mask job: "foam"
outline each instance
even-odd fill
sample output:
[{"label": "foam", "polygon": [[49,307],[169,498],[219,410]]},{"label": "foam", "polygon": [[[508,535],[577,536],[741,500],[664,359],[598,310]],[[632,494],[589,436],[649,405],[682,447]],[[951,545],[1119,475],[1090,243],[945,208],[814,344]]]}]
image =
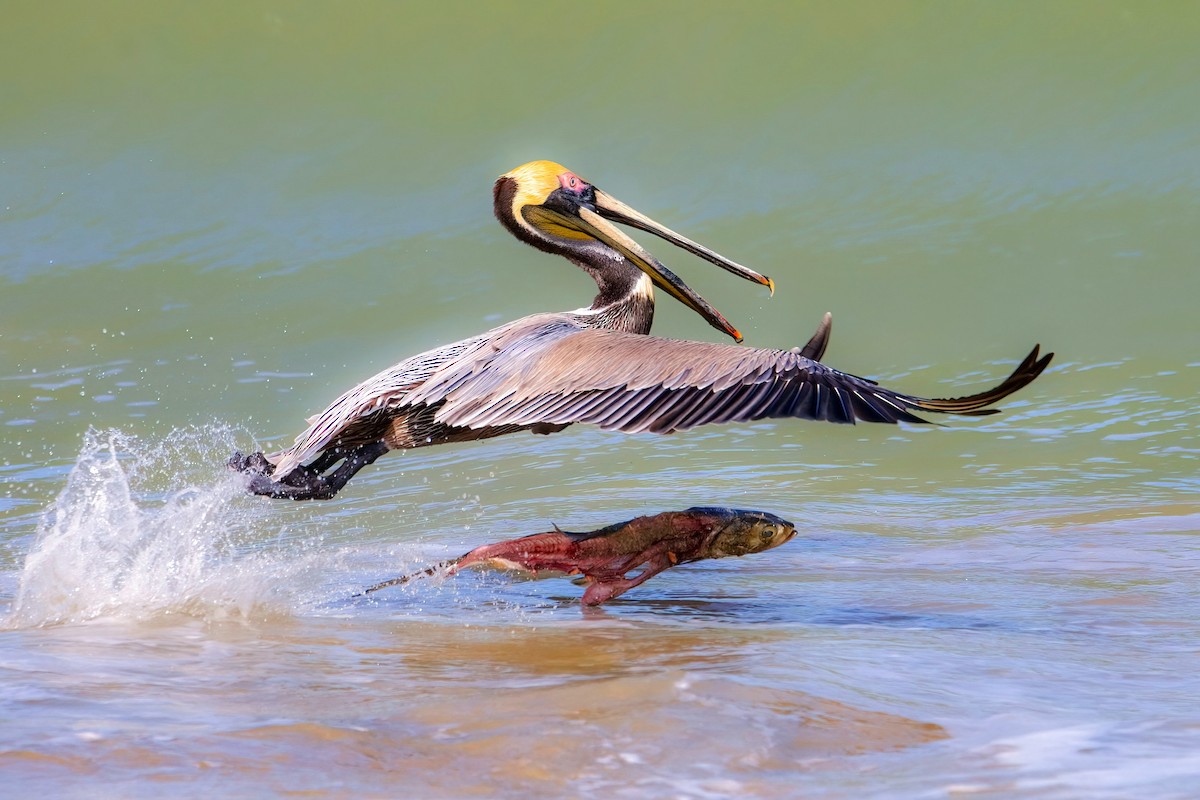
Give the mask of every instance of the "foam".
[{"label": "foam", "polygon": [[143,440],[118,430],[89,430],[62,492],[42,516],[34,544],[26,559],[7,626],[12,627],[36,626],[106,617],[143,619],[177,612],[206,615],[241,615],[286,610],[289,602],[272,589],[284,564],[246,546],[262,536],[261,530],[270,507],[245,496],[239,477],[224,468],[224,461],[234,448],[233,431],[219,425],[177,430],[159,441]]}]

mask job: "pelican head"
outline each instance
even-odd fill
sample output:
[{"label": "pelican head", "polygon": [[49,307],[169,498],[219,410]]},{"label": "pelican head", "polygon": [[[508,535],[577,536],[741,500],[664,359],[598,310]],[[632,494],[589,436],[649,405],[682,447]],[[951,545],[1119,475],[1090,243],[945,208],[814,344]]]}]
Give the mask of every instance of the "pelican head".
[{"label": "pelican head", "polygon": [[720,255],[658,223],[593,186],[560,164],[548,161],[534,161],[516,168],[497,179],[494,189],[495,213],[503,225],[519,239],[547,252],[563,255],[592,274],[604,295],[606,283],[612,274],[620,276],[628,262],[646,274],[652,282],[703,317],[713,326],[740,342],[743,336],[720,313],[640,245],[612,223],[621,223],[655,235],[740,277],[774,289],[771,279]]}]

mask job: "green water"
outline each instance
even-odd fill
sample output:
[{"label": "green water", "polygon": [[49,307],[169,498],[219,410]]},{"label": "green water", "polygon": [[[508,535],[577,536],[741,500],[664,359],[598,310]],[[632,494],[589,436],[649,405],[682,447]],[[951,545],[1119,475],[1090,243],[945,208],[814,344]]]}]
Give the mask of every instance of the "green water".
[{"label": "green water", "polygon": [[[1195,399],[1200,383],[1200,7],[1184,2],[549,5],[6,3],[0,50],[0,595],[9,623],[0,633],[0,764],[12,796],[274,795],[375,796],[403,787],[418,796],[902,797],[1189,797],[1200,783],[1197,684],[1200,454]],[[513,241],[491,217],[491,181],[520,162],[552,158],[653,218],[776,279],[775,296],[649,238],[642,241],[761,347],[801,345],[826,310],[835,315],[827,363],[920,395],[953,396],[994,384],[1036,342],[1058,353],[1051,371],[1004,404],[1004,415],[924,429],[769,421],[645,439],[583,428],[384,456],[331,502],[285,505],[242,496],[221,467],[232,447],[282,445],[339,392],[400,358],[534,312],[585,306],[594,289],[579,269]],[[571,584],[473,576],[407,588],[362,604],[344,599],[361,586],[494,539],[562,526],[580,530],[695,503],[761,508],[796,522],[801,536],[769,554],[672,569],[597,613],[584,613]],[[660,297],[656,334],[714,341],[718,334],[680,305]]]}]

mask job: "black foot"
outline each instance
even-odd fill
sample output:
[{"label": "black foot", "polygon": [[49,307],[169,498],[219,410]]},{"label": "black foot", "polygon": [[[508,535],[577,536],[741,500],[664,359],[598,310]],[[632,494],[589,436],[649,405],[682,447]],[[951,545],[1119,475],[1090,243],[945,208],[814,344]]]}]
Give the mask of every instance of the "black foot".
[{"label": "black foot", "polygon": [[[358,447],[348,453],[340,449],[328,450],[308,465],[296,468],[278,480],[271,480],[276,469],[259,452],[246,457],[237,452],[229,461],[230,468],[249,474],[248,488],[251,493],[275,498],[296,500],[331,499],[362,468],[371,463],[388,450],[387,445],[380,441]],[[344,463],[336,469],[326,474],[321,473],[339,459],[344,459]]]},{"label": "black foot", "polygon": [[300,466],[282,478],[277,482],[291,487],[315,489],[327,484],[320,469],[309,466]]},{"label": "black foot", "polygon": [[264,475],[254,475],[250,480],[248,486],[250,492],[257,495],[280,499],[303,500],[316,500],[331,499],[337,491],[318,476],[304,485],[293,485],[291,481],[292,475],[288,475],[289,483],[277,482]]},{"label": "black foot", "polygon": [[265,476],[270,476],[275,471],[275,466],[267,460],[260,451],[246,456],[236,451],[227,462],[227,466],[235,471]]}]

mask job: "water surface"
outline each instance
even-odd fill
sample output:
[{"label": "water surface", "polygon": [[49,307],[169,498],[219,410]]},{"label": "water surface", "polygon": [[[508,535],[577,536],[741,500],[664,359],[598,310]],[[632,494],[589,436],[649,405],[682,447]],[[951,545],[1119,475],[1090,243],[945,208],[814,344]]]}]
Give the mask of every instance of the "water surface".
[{"label": "water surface", "polygon": [[[0,327],[0,764],[12,796],[378,795],[403,789],[421,797],[601,795],[621,797],[1191,797],[1200,783],[1198,472],[1200,133],[1200,14],[1187,4],[872,4],[728,8],[701,4],[509,10],[255,3],[8,5],[0,39]],[[221,465],[233,447],[280,447],[341,390],[402,357],[538,310],[578,308],[592,295],[580,271],[512,241],[490,216],[490,182],[532,158],[554,158],[638,209],[777,280],[776,297],[663,245],[645,242],[759,346],[800,345],[828,309],[836,319],[828,363],[918,394],[956,396],[996,382],[1037,342],[1059,353],[1051,370],[992,417],[927,428],[768,422],[643,439],[582,428],[385,456],[331,502],[289,505],[245,496]],[[583,610],[569,581],[521,583],[481,573],[350,599],[363,586],[492,540],[561,526],[578,531],[657,511],[717,503],[767,510],[797,523],[801,535],[777,551],[673,569],[600,610]],[[660,299],[656,333],[713,340],[718,334],[677,304]]]}]

